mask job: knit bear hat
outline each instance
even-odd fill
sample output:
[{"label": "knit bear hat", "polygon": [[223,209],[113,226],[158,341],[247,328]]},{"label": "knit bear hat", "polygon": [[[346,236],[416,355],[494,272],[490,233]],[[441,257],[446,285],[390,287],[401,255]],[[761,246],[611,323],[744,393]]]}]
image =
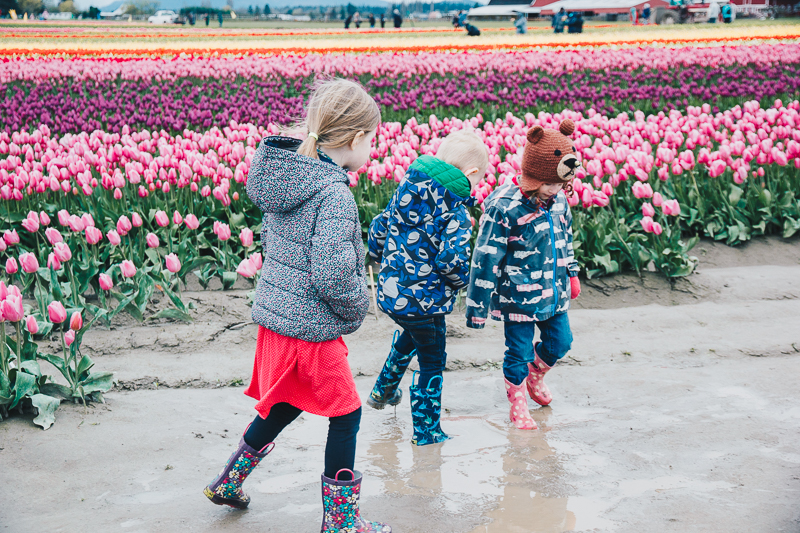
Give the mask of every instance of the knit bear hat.
[{"label": "knit bear hat", "polygon": [[577,153],[572,140],[568,137],[575,131],[575,125],[569,118],[559,124],[559,129],[546,129],[538,125],[530,129],[527,133],[528,142],[524,150],[521,167],[522,174],[519,180],[520,189],[526,191],[535,189],[534,180],[544,183],[554,184],[559,183],[566,184],[573,180],[577,171],[581,165],[577,157]]}]

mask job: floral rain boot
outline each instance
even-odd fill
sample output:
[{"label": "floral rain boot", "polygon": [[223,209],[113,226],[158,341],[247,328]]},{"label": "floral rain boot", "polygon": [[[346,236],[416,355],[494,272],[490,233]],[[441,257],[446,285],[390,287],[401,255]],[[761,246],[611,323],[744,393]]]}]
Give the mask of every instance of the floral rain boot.
[{"label": "floral rain boot", "polygon": [[400,332],[395,331],[392,344],[392,348],[383,368],[367,400],[367,404],[371,407],[379,410],[384,408],[388,404],[394,406],[398,405],[402,399],[402,390],[398,387],[409,364],[415,355],[415,350],[408,355],[400,354],[394,347]]},{"label": "floral rain boot", "polygon": [[523,384],[515,385],[505,379],[505,384],[507,396],[510,403],[510,418],[516,428],[523,430],[531,430],[538,429],[537,425],[530,415],[527,402],[523,388]]},{"label": "floral rain boot", "polygon": [[535,402],[542,406],[546,406],[550,404],[552,400],[552,396],[547,385],[544,382],[544,375],[552,368],[542,361],[542,360],[536,352],[536,348],[534,347],[535,358],[533,363],[528,363],[529,374],[526,379],[527,389],[530,396]]},{"label": "floral rain boot", "polygon": [[247,477],[263,458],[269,454],[274,447],[273,443],[267,444],[262,450],[258,451],[246,444],[243,436],[237,449],[229,459],[219,476],[209,485],[204,490],[204,494],[214,503],[218,505],[227,505],[234,508],[245,509],[249,505],[250,497],[243,492],[241,486]]},{"label": "floral rain boot", "polygon": [[[442,442],[450,438],[442,429],[440,425],[442,385],[443,376],[435,376],[429,380],[428,387],[424,389],[413,384],[418,372],[415,371],[412,380],[412,384],[409,388],[411,403],[412,421],[414,432],[411,443],[420,446]],[[438,386],[432,383],[438,378]]]},{"label": "floral rain boot", "polygon": [[359,504],[362,475],[357,471],[343,470],[351,473],[353,478],[351,481],[338,481],[339,471],[334,479],[328,478],[323,473],[322,478],[323,519],[320,533],[391,533],[392,528],[386,524],[368,521],[362,518],[360,514]]}]

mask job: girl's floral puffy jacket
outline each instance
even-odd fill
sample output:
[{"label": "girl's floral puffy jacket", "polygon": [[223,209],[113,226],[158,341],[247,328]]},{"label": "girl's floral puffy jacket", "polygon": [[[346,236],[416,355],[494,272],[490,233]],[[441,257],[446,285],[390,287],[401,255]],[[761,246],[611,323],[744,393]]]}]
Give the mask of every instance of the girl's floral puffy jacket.
[{"label": "girl's floral puffy jacket", "polygon": [[579,269],[573,253],[572,215],[565,195],[562,191],[544,207],[540,207],[523,195],[516,185],[509,183],[499,188],[487,198],[473,257],[470,284],[467,296],[467,326],[478,329],[483,328],[490,310],[492,319],[515,322],[530,322],[547,320],[556,314],[566,312],[570,303],[570,284],[567,278],[577,276]]},{"label": "girl's floral puffy jacket", "polygon": [[374,219],[369,229],[369,253],[371,258],[381,263],[378,288],[378,303],[387,314],[400,316],[417,317],[451,313],[453,306],[454,295],[460,288],[465,287],[469,279],[469,261],[472,220],[465,206],[475,203],[470,194],[469,181],[459,169],[431,156],[422,155],[412,164],[384,212]]}]

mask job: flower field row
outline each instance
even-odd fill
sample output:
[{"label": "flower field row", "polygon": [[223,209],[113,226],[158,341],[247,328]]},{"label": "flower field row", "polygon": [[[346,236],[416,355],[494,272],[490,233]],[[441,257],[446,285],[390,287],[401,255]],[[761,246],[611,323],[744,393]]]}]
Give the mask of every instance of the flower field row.
[{"label": "flower field row", "polygon": [[564,52],[371,54],[356,55],[320,54],[255,57],[180,57],[172,59],[16,59],[0,62],[0,80],[4,81],[5,98],[0,104],[0,125],[16,131],[41,122],[59,134],[99,129],[118,133],[128,128],[164,129],[170,132],[226,126],[230,122],[264,124],[287,124],[301,114],[304,93],[318,76],[335,75],[356,78],[376,97],[386,120],[406,121],[422,113],[465,116],[481,114],[492,120],[508,112],[553,111],[566,107],[581,111],[590,108],[610,116],[621,111],[683,108],[708,102],[717,107],[731,107],[753,97],[764,103],[780,98],[796,98],[800,92],[800,43],[749,46],[665,49],[660,48],[576,50]]},{"label": "flower field row", "polygon": [[[226,128],[174,133],[148,129],[56,135],[46,126],[0,134],[0,266],[0,419],[26,399],[39,415],[34,422],[48,428],[61,400],[99,400],[112,384],[112,374],[93,371],[93,361],[79,351],[83,335],[97,320],[109,322],[122,311],[138,319],[191,320],[190,309],[181,294],[190,277],[206,287],[216,278],[223,288],[233,287],[238,277],[257,278],[263,261],[253,235],[260,230],[260,212],[244,197],[251,156],[264,135],[278,133],[278,126],[259,127],[231,122]],[[369,163],[349,176],[364,228],[385,205],[409,166],[420,154],[434,154],[445,135],[462,128],[475,128],[490,151],[490,169],[474,193],[481,203],[496,186],[517,178],[527,129],[537,124],[552,128],[568,117],[577,124],[573,139],[586,169],[577,174],[569,200],[573,210],[576,256],[589,277],[630,269],[656,268],[670,277],[690,274],[697,261],[688,254],[699,236],[704,235],[733,244],[760,234],[779,233],[788,237],[800,230],[800,101],[784,105],[779,101],[766,110],[754,101],[717,113],[708,105],[646,115],[642,112],[609,116],[595,111],[528,114],[487,121],[479,115],[468,120],[452,119],[382,123]],[[61,339],[62,354],[43,353],[34,339],[56,332]],[[148,306],[154,293],[164,294],[170,306],[154,313]],[[43,374],[39,365],[44,360],[63,375],[60,385]],[[15,334],[6,335],[6,320]]]}]

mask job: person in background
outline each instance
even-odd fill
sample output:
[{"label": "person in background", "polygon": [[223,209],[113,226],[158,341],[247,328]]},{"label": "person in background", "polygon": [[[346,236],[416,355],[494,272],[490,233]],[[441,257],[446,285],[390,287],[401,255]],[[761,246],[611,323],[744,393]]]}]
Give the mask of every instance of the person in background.
[{"label": "person in background", "polygon": [[453,18],[452,20],[452,24],[455,28],[459,28],[461,26],[460,22],[460,18],[463,11],[459,11]]},{"label": "person in background", "polygon": [[566,10],[562,7],[559,12],[553,15],[551,24],[554,29],[554,33],[563,33],[564,27],[567,17]]},{"label": "person in background", "polygon": [[635,6],[630,8],[630,20],[632,24],[633,25],[637,25],[637,10]]},{"label": "person in background", "polygon": [[205,26],[208,27],[209,25],[210,20],[210,16],[209,13],[206,13],[204,18],[205,20]]},{"label": "person in background", "polygon": [[370,28],[374,28],[376,24],[376,19],[373,13],[370,13],[368,17],[369,25],[370,23]]},{"label": "person in background", "polygon": [[715,24],[720,14],[720,7],[717,1],[711,1],[708,12],[708,23]]},{"label": "person in background", "polygon": [[516,34],[527,34],[527,14],[525,13],[519,12],[514,22],[516,29]]},{"label": "person in background", "polygon": [[219,27],[221,28],[223,25],[223,16],[221,11],[219,12],[218,13],[218,19]]},{"label": "person in background", "polygon": [[730,3],[721,6],[721,16],[724,23],[732,23],[735,18],[735,11]]},{"label": "person in background", "polygon": [[471,24],[467,23],[466,22],[464,26],[467,31],[467,35],[470,36],[480,36],[481,32],[480,31],[477,27]]},{"label": "person in background", "polygon": [[459,19],[459,25],[462,27],[466,27],[467,21],[467,13],[462,10],[462,11],[459,12],[459,16],[458,21]]},{"label": "person in background", "polygon": [[649,20],[651,15],[651,10],[650,5],[649,3],[645,3],[643,7],[642,16],[642,24],[649,24]]},{"label": "person in background", "polygon": [[380,26],[383,30],[385,28],[385,24],[386,20],[385,15],[386,14],[382,13],[380,15]]},{"label": "person in background", "polygon": [[353,22],[356,28],[360,30],[361,20],[360,14],[359,12],[355,12],[353,16]]},{"label": "person in background", "polygon": [[349,15],[345,20],[344,23],[344,27],[349,30],[350,24],[351,24],[353,19],[353,15]]},{"label": "person in background", "polygon": [[394,27],[395,28],[399,29],[402,25],[403,19],[398,9],[394,9],[392,14]]}]

